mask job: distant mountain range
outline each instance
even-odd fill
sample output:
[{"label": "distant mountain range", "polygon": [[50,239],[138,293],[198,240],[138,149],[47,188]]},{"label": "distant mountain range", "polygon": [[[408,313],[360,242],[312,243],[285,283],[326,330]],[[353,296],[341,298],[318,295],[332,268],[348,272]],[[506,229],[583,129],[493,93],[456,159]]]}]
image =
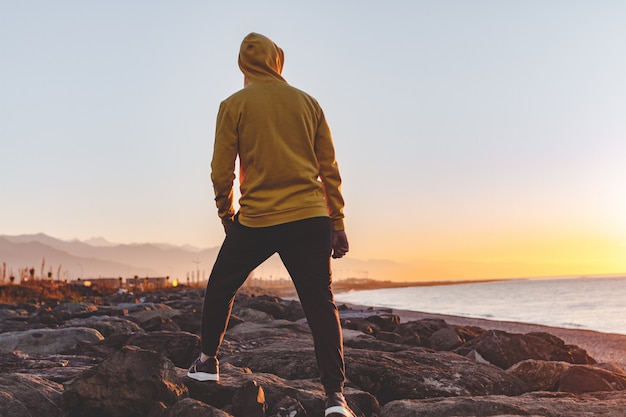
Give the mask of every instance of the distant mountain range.
[{"label": "distant mountain range", "polygon": [[[6,280],[11,272],[18,278],[21,270],[34,268],[36,277],[50,275],[55,279],[63,279],[74,280],[78,278],[89,279],[104,277],[110,278],[123,277],[158,277],[169,276],[173,279],[183,280],[187,277],[207,279],[218,252],[218,247],[202,249],[189,246],[177,246],[166,244],[145,243],[141,244],[114,244],[102,238],[93,238],[86,241],[65,241],[40,233],[41,234],[12,236],[0,235],[0,279],[2,272],[2,263],[6,264]],[[393,279],[394,270],[400,271],[405,265],[385,260],[372,260],[364,261],[347,257],[333,263],[334,279],[351,278],[370,278]],[[255,276],[267,278],[285,278],[289,276],[276,254],[255,270]]]},{"label": "distant mountain range", "polygon": [[172,278],[182,278],[193,272],[196,276],[198,268],[202,272],[210,268],[216,256],[218,248],[202,249],[159,244],[113,244],[101,238],[93,239],[83,242],[77,240],[65,241],[42,234],[30,235],[8,236],[0,235],[0,263],[6,263],[8,275],[11,271],[19,277],[19,270],[25,268],[34,268],[36,277],[42,275],[42,263],[44,276],[51,272],[53,278],[65,279],[111,277],[130,277],[137,275],[141,277],[172,276]]}]

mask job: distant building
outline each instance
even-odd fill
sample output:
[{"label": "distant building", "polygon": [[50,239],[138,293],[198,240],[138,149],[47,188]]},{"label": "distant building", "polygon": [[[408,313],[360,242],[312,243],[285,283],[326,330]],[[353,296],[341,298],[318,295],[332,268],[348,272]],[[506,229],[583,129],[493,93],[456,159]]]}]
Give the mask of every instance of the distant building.
[{"label": "distant building", "polygon": [[121,277],[115,278],[103,278],[83,279],[79,278],[69,284],[95,288],[137,288],[142,290],[166,288],[172,286],[169,276],[165,277],[142,277],[136,276],[131,278],[125,278]]}]

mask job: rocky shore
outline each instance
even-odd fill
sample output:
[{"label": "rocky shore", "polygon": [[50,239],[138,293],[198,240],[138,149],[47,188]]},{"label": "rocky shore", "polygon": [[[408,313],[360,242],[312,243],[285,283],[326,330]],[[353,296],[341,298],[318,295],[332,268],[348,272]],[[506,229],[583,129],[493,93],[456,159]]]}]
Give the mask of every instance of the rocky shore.
[{"label": "rocky shore", "polygon": [[[201,416],[240,417],[322,417],[324,394],[319,381],[310,333],[299,302],[266,295],[238,295],[220,356],[221,382],[198,382],[186,377],[186,369],[199,353],[199,337],[202,290],[182,289],[133,295],[129,293],[42,301],[34,299],[0,303],[0,417],[60,416],[155,417]],[[537,328],[522,332],[512,324],[483,321],[477,323],[467,319],[340,305],[348,380],[345,395],[358,417],[544,416],[549,417],[603,416],[620,417],[626,416],[626,374],[622,361],[606,362],[611,355],[598,356],[558,334],[565,329]],[[611,335],[579,332],[579,339],[599,347]]]}]

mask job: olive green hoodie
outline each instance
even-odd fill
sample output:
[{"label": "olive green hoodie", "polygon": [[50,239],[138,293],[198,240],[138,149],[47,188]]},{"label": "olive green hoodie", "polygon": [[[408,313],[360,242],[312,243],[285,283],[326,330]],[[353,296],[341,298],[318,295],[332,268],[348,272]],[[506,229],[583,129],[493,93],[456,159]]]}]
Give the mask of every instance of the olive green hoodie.
[{"label": "olive green hoodie", "polygon": [[239,222],[247,227],[265,227],[314,217],[327,216],[331,218],[334,230],[343,230],[343,200],[340,188],[341,180],[335,156],[331,133],[321,108],[313,97],[287,84],[281,75],[284,61],[283,51],[267,37],[252,32],[243,39],[239,55],[239,66],[245,77],[245,87],[222,102],[218,113],[211,176],[213,183],[218,214],[226,227],[234,220],[233,189],[235,162],[238,155],[240,160],[239,182],[241,192]]}]

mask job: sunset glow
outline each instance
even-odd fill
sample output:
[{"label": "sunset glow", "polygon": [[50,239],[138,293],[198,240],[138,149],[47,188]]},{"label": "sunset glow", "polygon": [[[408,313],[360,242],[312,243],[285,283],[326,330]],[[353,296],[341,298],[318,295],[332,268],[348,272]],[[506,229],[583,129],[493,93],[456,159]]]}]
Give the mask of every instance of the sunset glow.
[{"label": "sunset glow", "polygon": [[[112,243],[159,242],[208,248],[219,246],[224,236],[215,208],[209,165],[219,102],[244,85],[236,60],[241,37],[253,30],[268,35],[285,50],[284,76],[289,83],[312,94],[320,102],[333,133],[346,203],[346,226],[351,248],[349,255],[369,277],[397,280],[470,279],[626,273],[626,83],[625,2],[435,2],[284,3],[278,10],[259,3],[234,4],[192,1],[183,6],[172,3],[155,4],[144,0],[130,4],[98,2],[7,2],[0,7],[0,44],[6,65],[0,78],[2,203],[0,207],[0,235],[45,234],[66,240],[102,237]],[[345,261],[336,261],[335,270],[347,270]],[[210,269],[210,261],[202,258],[203,268]]]}]

